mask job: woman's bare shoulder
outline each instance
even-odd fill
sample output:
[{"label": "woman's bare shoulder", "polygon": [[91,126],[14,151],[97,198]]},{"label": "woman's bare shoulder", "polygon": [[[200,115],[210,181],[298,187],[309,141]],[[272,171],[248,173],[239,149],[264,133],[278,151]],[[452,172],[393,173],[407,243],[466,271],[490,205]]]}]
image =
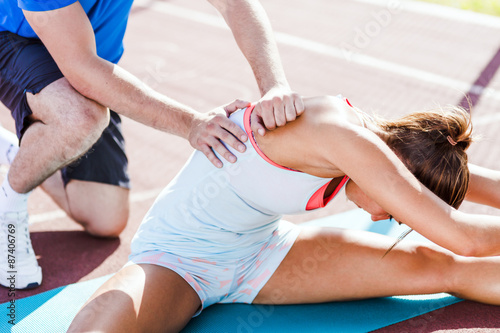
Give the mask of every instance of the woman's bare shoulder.
[{"label": "woman's bare shoulder", "polygon": [[332,123],[340,126],[348,124],[362,126],[362,121],[357,111],[342,97],[325,95],[326,96],[320,96],[305,98],[304,101],[305,106],[304,119],[313,124],[317,124]]},{"label": "woman's bare shoulder", "polygon": [[[279,140],[288,136],[299,137],[306,135],[311,131],[314,132],[320,127],[328,126],[330,128],[349,125],[357,125],[362,126],[362,120],[354,109],[343,99],[338,97],[325,95],[323,96],[307,97],[303,99],[305,108],[304,113],[294,121],[273,131],[268,132],[267,136],[257,138],[258,143],[266,144],[269,141]],[[294,138],[292,141],[296,141]]]},{"label": "woman's bare shoulder", "polygon": [[361,121],[354,111],[349,109],[349,105],[341,98],[330,96],[318,96],[304,98],[305,111],[298,119],[284,126],[269,132],[264,136],[260,136],[256,135],[256,140],[259,146],[266,156],[278,164],[320,176],[330,175],[331,171],[323,170],[324,162],[320,149],[323,140],[329,140],[331,145],[335,145],[335,142],[331,142],[331,134],[326,138],[320,137],[319,131],[327,130],[331,133],[334,133],[336,128],[353,125],[361,125]]},{"label": "woman's bare shoulder", "polygon": [[305,110],[311,114],[316,116],[321,115],[338,116],[343,114],[345,109],[346,103],[343,99],[336,96],[322,95],[324,96],[317,96],[304,98]]}]

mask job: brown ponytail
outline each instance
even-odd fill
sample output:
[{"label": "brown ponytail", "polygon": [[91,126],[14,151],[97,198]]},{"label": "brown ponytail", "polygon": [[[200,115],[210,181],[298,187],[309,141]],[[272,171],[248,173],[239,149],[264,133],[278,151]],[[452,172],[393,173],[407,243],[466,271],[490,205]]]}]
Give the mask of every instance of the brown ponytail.
[{"label": "brown ponytail", "polygon": [[461,107],[450,107],[429,111],[412,113],[394,121],[377,119],[376,122],[388,136],[387,144],[399,157],[407,167],[417,178],[423,184],[451,206],[458,208],[464,200],[468,188],[469,180],[468,160],[466,151],[472,141],[472,126],[469,114]]}]

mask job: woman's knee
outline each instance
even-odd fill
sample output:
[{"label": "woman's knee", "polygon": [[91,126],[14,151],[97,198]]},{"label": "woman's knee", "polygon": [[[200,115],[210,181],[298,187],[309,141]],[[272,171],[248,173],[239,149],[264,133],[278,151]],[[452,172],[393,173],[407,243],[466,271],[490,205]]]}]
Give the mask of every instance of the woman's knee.
[{"label": "woman's knee", "polygon": [[131,332],[137,332],[136,311],[134,303],[138,301],[134,297],[134,293],[127,290],[134,290],[134,285],[142,282],[140,276],[124,274],[122,269],[100,287],[96,292],[78,312],[70,326],[67,332],[120,332],[124,331]]}]

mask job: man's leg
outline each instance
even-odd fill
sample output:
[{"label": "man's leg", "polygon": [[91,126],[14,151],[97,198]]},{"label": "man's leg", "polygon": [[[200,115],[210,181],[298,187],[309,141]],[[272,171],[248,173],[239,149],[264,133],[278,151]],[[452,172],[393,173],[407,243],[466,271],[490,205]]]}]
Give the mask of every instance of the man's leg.
[{"label": "man's leg", "polygon": [[[7,285],[6,277],[10,278],[12,271],[16,272],[15,280],[17,289],[35,287],[41,284],[41,270],[37,263],[28,232],[27,193],[64,165],[74,160],[88,149],[98,137],[103,127],[100,123],[106,120],[107,110],[93,102],[89,101],[74,91],[64,79],[60,79],[43,89],[39,94],[41,98],[35,102],[32,107],[34,123],[25,130],[19,150],[2,185],[4,197],[0,205],[0,223],[2,227],[2,252],[13,250],[12,253],[3,253],[1,260],[3,264],[0,273],[0,284]],[[48,110],[61,111],[64,106],[71,109],[60,119]],[[40,99],[44,99],[49,103],[43,104]],[[11,241],[15,241],[15,246],[10,247]],[[67,113],[75,113],[68,118]],[[77,128],[73,132],[70,128]],[[82,115],[77,114],[81,111]]]},{"label": "man's leg", "polygon": [[35,95],[28,93],[27,98],[32,115],[27,117],[27,121],[32,123],[24,131],[19,150],[9,169],[9,181],[13,190],[19,193],[28,193],[43,182],[58,170],[76,160],[86,152],[98,139],[107,124],[108,116],[108,109],[86,98],[73,89],[64,77],[46,87]]},{"label": "man's leg", "polygon": [[46,50],[40,42],[21,38],[12,34],[0,33],[0,56],[5,60],[0,68],[0,99],[11,111],[16,123],[17,134],[21,139],[20,148],[1,186],[0,211],[0,284],[10,285],[8,278],[15,274],[15,287],[19,289],[38,286],[41,282],[41,270],[34,255],[28,231],[27,198],[31,190],[42,183],[57,170],[77,159],[97,140],[108,123],[109,111],[104,107],[80,95],[64,78]]},{"label": "man's leg", "polygon": [[129,186],[130,182],[127,169],[128,162],[125,150],[125,144],[121,129],[121,119],[117,114],[111,111],[109,124],[96,144],[84,156],[74,163],[64,168],[46,181],[42,187],[53,199],[61,207],[77,222],[81,224],[90,234],[103,237],[117,237],[125,227],[128,219],[129,209]]},{"label": "man's leg", "polygon": [[85,228],[87,232],[95,236],[104,237],[117,237],[125,227],[127,223],[129,214],[129,189],[123,187],[95,182],[72,180],[65,188],[61,174],[59,171],[44,182],[41,187],[67,214],[70,217]]},{"label": "man's leg", "polygon": [[[107,165],[109,167],[100,170],[101,176],[96,174],[100,172],[88,164],[83,166],[92,170],[87,176],[91,180],[76,180],[66,179],[66,186],[60,170],[46,180],[41,187],[67,215],[80,224],[92,235],[104,237],[117,237],[125,227],[128,219],[129,211],[129,200],[128,177],[126,173],[126,157],[123,148],[123,138],[120,130],[117,126],[116,115],[112,115],[114,119],[104,135],[109,142],[121,142],[121,147],[116,144],[109,144],[97,145],[92,150],[105,150],[100,154],[87,154],[84,159],[96,160],[92,164]],[[0,126],[0,164],[10,165],[19,150],[17,136]],[[99,160],[98,156],[108,156],[106,160]],[[107,169],[112,175],[102,175]],[[108,158],[117,155],[122,158]],[[73,169],[82,165],[78,163]]]}]

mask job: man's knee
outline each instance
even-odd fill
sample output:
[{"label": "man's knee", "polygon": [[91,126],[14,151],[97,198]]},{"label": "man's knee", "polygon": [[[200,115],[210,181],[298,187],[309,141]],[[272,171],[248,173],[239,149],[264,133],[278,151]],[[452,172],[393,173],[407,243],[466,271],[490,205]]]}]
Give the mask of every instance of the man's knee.
[{"label": "man's knee", "polygon": [[103,221],[96,220],[89,223],[84,224],[86,231],[90,234],[94,236],[99,237],[113,238],[118,237],[125,228],[126,227],[128,218],[121,218],[123,219],[105,220],[101,220]]},{"label": "man's knee", "polygon": [[124,207],[118,211],[94,212],[90,212],[86,214],[79,213],[78,215],[72,216],[75,220],[77,222],[82,225],[89,234],[98,237],[118,237],[125,228],[127,224],[129,215],[129,211],[128,207]]},{"label": "man's knee", "polygon": [[129,216],[129,190],[118,186],[87,181],[73,180],[66,185],[66,191],[68,199],[70,215],[73,219],[84,227],[86,231],[95,236],[104,237],[117,237],[123,230],[126,227]]}]

